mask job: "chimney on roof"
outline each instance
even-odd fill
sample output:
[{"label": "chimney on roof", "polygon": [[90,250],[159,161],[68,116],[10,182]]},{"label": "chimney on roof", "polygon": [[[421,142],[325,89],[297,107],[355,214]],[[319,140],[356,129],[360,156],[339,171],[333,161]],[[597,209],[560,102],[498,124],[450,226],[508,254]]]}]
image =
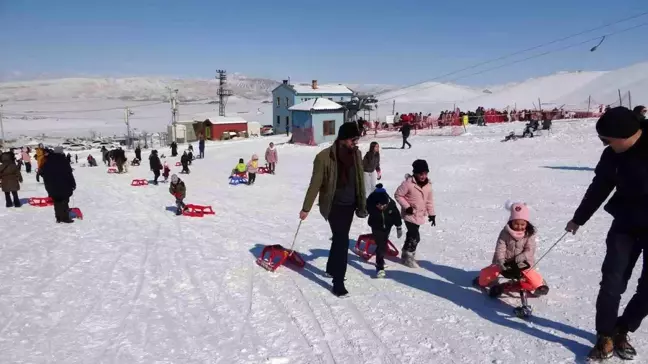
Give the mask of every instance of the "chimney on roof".
[{"label": "chimney on roof", "polygon": [[312,89],[317,89],[318,87],[318,81],[316,80],[312,80]]},{"label": "chimney on roof", "polygon": [[283,80],[283,85],[288,85],[288,80]]}]

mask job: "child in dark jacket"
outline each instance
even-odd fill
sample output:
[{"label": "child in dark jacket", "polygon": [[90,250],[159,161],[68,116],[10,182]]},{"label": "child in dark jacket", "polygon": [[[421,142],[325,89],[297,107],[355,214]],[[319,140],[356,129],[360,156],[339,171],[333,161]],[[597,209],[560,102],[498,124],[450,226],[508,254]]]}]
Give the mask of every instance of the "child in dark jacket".
[{"label": "child in dark jacket", "polygon": [[377,278],[385,278],[385,273],[384,271],[385,265],[384,259],[387,248],[387,243],[391,230],[394,225],[397,227],[397,237],[402,238],[402,218],[395,202],[387,193],[382,184],[377,184],[375,190],[367,197],[368,224],[371,228],[373,237],[376,244],[376,262]]},{"label": "child in dark jacket", "polygon": [[176,199],[176,207],[177,205],[176,215],[181,215],[184,210],[186,206],[183,201],[186,196],[186,187],[183,181],[174,173],[171,177],[171,181],[169,191]]}]

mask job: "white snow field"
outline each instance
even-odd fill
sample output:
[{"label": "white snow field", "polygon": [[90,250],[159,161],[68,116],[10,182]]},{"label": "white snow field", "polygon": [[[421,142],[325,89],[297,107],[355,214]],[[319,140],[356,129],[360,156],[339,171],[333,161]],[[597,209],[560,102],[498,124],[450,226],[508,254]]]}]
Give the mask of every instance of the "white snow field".
[{"label": "white snow field", "polygon": [[[183,176],[188,190],[187,203],[212,205],[217,214],[202,218],[176,217],[170,209],[174,202],[167,185],[130,187],[132,178],[150,178],[147,161],[123,175],[108,175],[105,168],[76,167],[77,188],[72,206],[81,207],[86,219],[67,226],[54,223],[53,208],[0,209],[0,363],[345,363],[580,363],[594,341],[595,303],[610,216],[600,210],[576,237],[568,236],[538,266],[551,288],[548,296],[531,300],[535,314],[528,322],[513,316],[514,297],[495,302],[470,286],[479,269],[490,263],[496,240],[509,215],[503,208],[505,200],[523,200],[532,206],[532,221],[539,229],[538,258],[559,238],[589,183],[601,149],[591,121],[557,122],[551,135],[503,143],[499,141],[511,130],[522,131],[523,124],[471,127],[460,137],[412,136],[413,149],[400,150],[400,139],[381,138],[384,185],[391,195],[417,158],[426,158],[430,165],[438,217],[438,227],[422,226],[418,256],[421,269],[409,269],[392,260],[384,280],[373,279],[373,261],[365,262],[350,251],[346,285],[351,295],[341,300],[330,293],[331,282],[322,276],[330,244],[330,229],[315,208],[301,228],[295,248],[308,263],[302,270],[286,265],[271,274],[254,263],[264,244],[291,244],[317,148],[279,145],[277,175],[258,175],[256,186],[229,186],[227,177],[237,160],[257,153],[262,157],[268,141],[283,142],[285,137],[208,144],[206,159],[194,161],[191,175]],[[26,175],[20,198],[44,196],[46,191],[33,175]],[[648,336],[644,328],[631,336],[642,358],[648,357]],[[350,238],[369,232],[365,220],[355,219]],[[639,265],[622,304],[627,302],[636,285]],[[392,234],[392,238],[399,250],[403,243]],[[364,153],[371,139],[361,141]]]}]

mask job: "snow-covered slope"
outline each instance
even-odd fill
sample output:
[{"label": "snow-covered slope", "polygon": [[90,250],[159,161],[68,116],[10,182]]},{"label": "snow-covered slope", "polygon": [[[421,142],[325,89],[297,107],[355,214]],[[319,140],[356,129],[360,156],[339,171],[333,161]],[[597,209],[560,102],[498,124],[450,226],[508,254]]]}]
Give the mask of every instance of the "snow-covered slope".
[{"label": "snow-covered slope", "polygon": [[[400,150],[400,138],[378,140],[382,146],[382,183],[392,195],[414,159],[428,156],[435,193],[437,226],[422,225],[418,253],[421,269],[409,269],[391,260],[385,280],[372,279],[376,267],[350,252],[346,284],[351,296],[342,300],[330,294],[331,281],[323,276],[328,254],[330,230],[315,208],[300,229],[295,248],[307,262],[302,270],[289,265],[269,274],[254,262],[263,245],[279,244],[291,246],[315,154],[322,148],[278,145],[277,175],[259,175],[254,186],[229,186],[227,176],[237,159],[263,153],[269,141],[279,144],[285,137],[207,144],[206,159],[193,162],[190,175],[180,175],[187,185],[187,203],[212,205],[217,214],[203,218],[175,217],[172,211],[174,202],[167,185],[130,187],[132,178],[151,178],[147,162],[123,175],[107,175],[105,167],[87,168],[74,165],[77,185],[72,204],[82,209],[85,219],[68,226],[54,224],[53,208],[0,209],[3,232],[10,232],[0,240],[0,363],[129,363],[348,364],[409,363],[415,364],[552,363],[580,363],[593,343],[595,304],[610,217],[600,210],[576,237],[569,236],[538,265],[551,290],[547,297],[530,299],[535,316],[527,322],[512,316],[519,299],[492,300],[470,286],[479,269],[490,264],[497,237],[509,215],[501,208],[507,199],[527,201],[532,208],[532,220],[539,231],[537,258],[558,239],[590,182],[601,148],[591,122],[557,122],[551,135],[505,143],[499,141],[512,127],[521,132],[522,124],[469,127],[467,135],[456,138],[412,136],[412,150]],[[44,196],[47,192],[31,175],[26,175],[19,195],[23,198]],[[648,335],[644,328],[631,335],[644,363],[648,350]],[[365,220],[354,218],[350,239],[369,231]],[[635,289],[640,266],[636,267],[623,305]],[[392,230],[392,241],[400,249],[402,242]],[[366,151],[371,140],[361,140],[361,150]]]},{"label": "snow-covered slope", "polygon": [[[381,106],[387,106],[395,100],[399,112],[429,112],[436,113],[450,108],[454,105],[465,110],[473,110],[480,106],[498,108],[525,108],[532,109],[537,108],[539,98],[544,108],[550,108],[564,106],[571,109],[587,107],[587,100],[591,94],[593,107],[603,104],[618,104],[618,89],[624,94],[624,105],[629,105],[628,91],[632,94],[632,103],[636,104],[648,98],[648,62],[612,71],[562,72],[547,76],[529,79],[525,81],[481,88],[467,89],[455,85],[431,83],[392,91],[379,95]],[[383,108],[383,113],[389,112],[392,108]]]}]

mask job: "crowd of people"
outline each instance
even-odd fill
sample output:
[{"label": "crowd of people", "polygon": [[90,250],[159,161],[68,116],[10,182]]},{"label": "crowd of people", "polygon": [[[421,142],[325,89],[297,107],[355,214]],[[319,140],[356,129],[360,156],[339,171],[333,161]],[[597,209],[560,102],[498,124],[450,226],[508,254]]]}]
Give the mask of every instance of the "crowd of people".
[{"label": "crowd of people", "polygon": [[[615,190],[604,208],[614,219],[607,236],[607,249],[602,268],[602,279],[596,304],[596,322],[597,340],[588,357],[597,360],[610,358],[615,353],[623,359],[633,359],[637,353],[628,338],[629,333],[636,331],[648,313],[648,257],[645,250],[648,245],[648,130],[645,107],[639,106],[633,110],[620,107],[607,109],[596,123],[597,136],[606,147],[595,170],[595,176],[572,218],[565,227],[566,232],[575,234],[605,202]],[[395,226],[397,239],[404,238],[400,259],[406,267],[418,268],[416,253],[421,240],[421,226],[437,226],[437,216],[427,160],[419,159],[413,160],[411,174],[407,174],[391,196],[384,185],[378,182],[382,179],[380,144],[373,142],[363,157],[357,146],[362,132],[356,123],[344,123],[339,128],[336,141],[316,155],[310,180],[299,215],[300,220],[307,219],[317,199],[321,216],[328,222],[332,236],[326,272],[332,280],[332,293],[340,297],[348,295],[345,283],[348,255],[349,233],[354,217],[366,218],[376,245],[376,278],[385,278],[385,256],[391,231]],[[473,281],[480,289],[491,290],[501,277],[514,268],[524,266],[526,274],[533,277],[533,293],[538,296],[547,294],[549,288],[538,272],[534,270],[537,232],[526,203],[507,203],[508,218],[497,238],[492,260]],[[48,195],[54,200],[56,222],[71,223],[68,203],[76,188],[70,157],[65,156],[62,147],[47,149],[40,145],[35,151],[38,165],[37,175],[43,178]],[[18,192],[23,181],[19,163],[13,151],[0,154],[0,182],[9,207],[20,207]],[[643,251],[644,263],[636,292],[622,314],[618,315],[621,296],[625,291],[634,268]],[[174,173],[168,191],[174,198],[180,216],[186,207],[187,185]],[[247,163],[241,158],[231,174],[246,174],[250,185],[255,182],[259,158],[255,153]],[[156,185],[162,169],[168,178],[169,170],[161,162],[157,150],[153,150],[149,158]],[[264,154],[268,171],[274,174],[278,156],[271,142]],[[105,162],[127,163],[120,147]],[[29,174],[30,150],[21,150],[20,159]],[[136,151],[136,159],[141,159],[141,151]],[[191,146],[182,156],[193,152]],[[403,148],[407,141],[403,131]],[[172,147],[172,154],[177,152],[177,147]],[[204,157],[204,145],[199,154]],[[189,171],[183,163],[183,171]]]},{"label": "crowd of people", "polygon": [[[607,108],[595,125],[599,138],[606,147],[595,170],[595,177],[565,230],[574,234],[584,225],[616,189],[604,209],[615,218],[607,236],[607,250],[602,269],[603,276],[596,305],[596,321],[597,341],[587,357],[593,360],[609,359],[614,353],[626,360],[634,359],[637,353],[629,341],[629,333],[636,331],[648,313],[648,257],[645,250],[648,245],[648,125],[645,107],[639,106],[631,110],[624,107]],[[381,179],[379,144],[374,141],[363,159],[357,147],[361,132],[354,122],[341,125],[335,143],[317,154],[313,163],[313,171],[299,216],[301,220],[307,219],[318,197],[319,213],[329,224],[332,236],[326,274],[333,280],[332,291],[336,296],[345,296],[349,293],[344,285],[348,255],[349,231],[354,217],[367,218],[376,246],[376,278],[385,278],[384,259],[391,230],[395,225],[398,239],[403,236],[402,225],[407,229],[401,255],[402,264],[416,269],[416,249],[421,240],[419,230],[422,225],[436,226],[437,221],[427,162],[419,159],[413,162],[412,171],[394,192],[393,200],[381,182],[373,186],[374,181]],[[507,204],[509,219],[498,236],[492,262],[474,279],[474,284],[483,289],[494,288],[500,277],[513,270],[524,271],[533,294],[537,296],[548,294],[549,287],[534,268],[537,230],[531,220],[529,208],[523,203]],[[622,315],[618,315],[621,296],[626,290],[634,266],[643,251],[644,261],[639,286]],[[499,296],[496,289],[489,294]]]}]

